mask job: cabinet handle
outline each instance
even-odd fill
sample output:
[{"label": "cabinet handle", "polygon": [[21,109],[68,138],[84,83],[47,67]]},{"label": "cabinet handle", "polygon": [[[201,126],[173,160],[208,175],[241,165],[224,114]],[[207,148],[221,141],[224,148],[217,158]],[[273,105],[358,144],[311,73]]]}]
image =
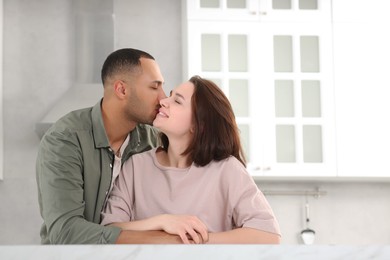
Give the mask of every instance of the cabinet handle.
[{"label": "cabinet handle", "polygon": [[265,15],[263,16],[267,15],[268,4],[268,0],[260,0],[259,3],[259,15]]},{"label": "cabinet handle", "polygon": [[269,166],[265,167],[261,170],[266,171],[270,171],[271,169],[271,167]]},{"label": "cabinet handle", "polygon": [[259,7],[259,1],[257,0],[250,0],[248,3],[249,13],[252,15],[256,15],[256,16],[258,15]]}]

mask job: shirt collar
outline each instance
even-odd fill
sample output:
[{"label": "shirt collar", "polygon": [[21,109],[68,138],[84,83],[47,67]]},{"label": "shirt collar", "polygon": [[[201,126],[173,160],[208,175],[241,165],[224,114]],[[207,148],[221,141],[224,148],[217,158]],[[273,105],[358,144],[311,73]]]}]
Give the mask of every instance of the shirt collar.
[{"label": "shirt collar", "polygon": [[103,119],[102,115],[101,104],[103,99],[101,99],[98,103],[94,105],[91,112],[93,129],[93,134],[95,142],[95,145],[97,148],[110,147],[109,141],[104,127]]}]

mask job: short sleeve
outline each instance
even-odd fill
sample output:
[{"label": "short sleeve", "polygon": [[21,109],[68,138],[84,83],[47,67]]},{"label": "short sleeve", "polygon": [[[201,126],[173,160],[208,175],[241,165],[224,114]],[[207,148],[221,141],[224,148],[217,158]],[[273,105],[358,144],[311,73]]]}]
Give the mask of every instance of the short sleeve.
[{"label": "short sleeve", "polygon": [[229,194],[229,198],[233,212],[232,215],[234,224],[238,227],[248,227],[280,235],[280,230],[279,225],[272,210],[267,200],[245,168],[237,159],[229,158],[227,169],[231,171],[228,175]]}]

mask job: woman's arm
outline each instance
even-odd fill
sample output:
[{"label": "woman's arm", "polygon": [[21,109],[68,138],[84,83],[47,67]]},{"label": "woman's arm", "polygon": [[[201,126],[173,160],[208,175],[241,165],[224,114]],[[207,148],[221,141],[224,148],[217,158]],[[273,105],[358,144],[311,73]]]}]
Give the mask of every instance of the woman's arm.
[{"label": "woman's arm", "polygon": [[263,231],[251,228],[242,227],[244,228],[239,228],[228,231],[215,233],[209,233],[209,239],[208,244],[280,244],[280,236],[276,234]]},{"label": "woman's arm", "polygon": [[119,227],[123,230],[142,231],[162,230],[170,234],[178,235],[182,239],[183,243],[188,244],[190,243],[189,239],[193,240],[196,244],[208,242],[208,233],[206,225],[200,220],[196,216],[182,215],[178,215],[162,214],[146,219],[134,221],[126,222],[120,222],[112,223],[111,225]]}]

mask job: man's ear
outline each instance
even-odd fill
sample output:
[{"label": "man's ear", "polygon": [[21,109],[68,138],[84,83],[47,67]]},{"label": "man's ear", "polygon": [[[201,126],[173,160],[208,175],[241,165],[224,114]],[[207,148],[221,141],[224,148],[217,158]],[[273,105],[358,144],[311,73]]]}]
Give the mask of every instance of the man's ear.
[{"label": "man's ear", "polygon": [[121,80],[116,80],[114,83],[114,91],[116,95],[120,98],[123,98],[125,96],[126,92],[126,88],[124,82]]}]

